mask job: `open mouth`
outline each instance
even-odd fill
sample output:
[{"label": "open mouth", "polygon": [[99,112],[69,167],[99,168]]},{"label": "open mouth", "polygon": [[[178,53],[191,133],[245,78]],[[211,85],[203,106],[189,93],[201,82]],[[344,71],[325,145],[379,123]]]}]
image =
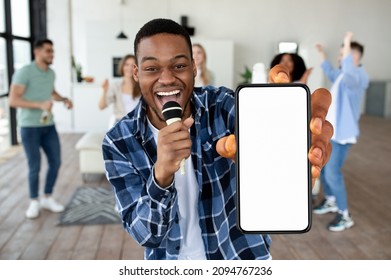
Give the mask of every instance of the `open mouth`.
[{"label": "open mouth", "polygon": [[162,106],[167,102],[169,101],[173,101],[178,102],[180,95],[180,90],[174,90],[170,91],[162,91],[156,92],[157,97],[159,101]]}]

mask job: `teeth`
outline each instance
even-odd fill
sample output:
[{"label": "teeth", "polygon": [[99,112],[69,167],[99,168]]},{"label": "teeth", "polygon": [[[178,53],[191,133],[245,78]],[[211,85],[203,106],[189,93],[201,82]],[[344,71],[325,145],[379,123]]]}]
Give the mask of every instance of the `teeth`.
[{"label": "teeth", "polygon": [[180,91],[178,90],[173,90],[175,91],[165,92],[157,92],[157,95],[162,96],[169,96],[178,94]]}]

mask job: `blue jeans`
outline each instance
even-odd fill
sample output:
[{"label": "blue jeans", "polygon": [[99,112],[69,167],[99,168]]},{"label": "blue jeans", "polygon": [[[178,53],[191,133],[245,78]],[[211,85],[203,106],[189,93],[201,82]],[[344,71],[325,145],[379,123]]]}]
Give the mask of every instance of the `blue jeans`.
[{"label": "blue jeans", "polygon": [[343,176],[341,169],[347,157],[351,144],[339,144],[331,140],[332,146],[332,151],[330,159],[328,163],[324,167],[321,172],[320,178],[324,193],[327,196],[334,196],[336,199],[336,203],[339,210],[342,211],[347,210],[347,198],[346,189]]},{"label": "blue jeans", "polygon": [[46,155],[48,162],[48,170],[46,176],[46,181],[44,191],[45,194],[49,195],[53,192],[53,188],[56,181],[61,162],[60,141],[55,126],[38,127],[21,127],[21,137],[28,163],[29,171],[28,177],[30,198],[34,199],[39,197],[39,176],[41,164],[41,154],[40,150],[41,146]]}]

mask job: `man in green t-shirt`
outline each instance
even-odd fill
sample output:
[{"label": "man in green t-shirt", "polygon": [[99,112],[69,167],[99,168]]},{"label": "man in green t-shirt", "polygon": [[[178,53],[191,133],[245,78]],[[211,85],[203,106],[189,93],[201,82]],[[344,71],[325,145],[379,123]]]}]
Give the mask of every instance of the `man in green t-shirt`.
[{"label": "man in green t-shirt", "polygon": [[[51,112],[53,101],[61,101],[70,110],[73,105],[71,100],[58,94],[54,87],[55,73],[49,66],[52,62],[54,57],[53,42],[47,39],[36,41],[34,47],[34,52],[35,60],[20,69],[14,73],[10,90],[9,99],[9,103],[11,107],[18,108],[17,116],[18,126],[20,127],[21,137],[28,163],[29,171],[28,182],[29,180],[29,190],[31,202],[26,212],[26,218],[34,218],[38,217],[41,208],[49,210],[53,212],[62,212],[65,207],[51,197],[61,163],[60,143]],[[40,149],[42,148],[47,157],[48,163],[48,168],[44,190],[44,195],[39,202],[39,177],[41,158]]]}]

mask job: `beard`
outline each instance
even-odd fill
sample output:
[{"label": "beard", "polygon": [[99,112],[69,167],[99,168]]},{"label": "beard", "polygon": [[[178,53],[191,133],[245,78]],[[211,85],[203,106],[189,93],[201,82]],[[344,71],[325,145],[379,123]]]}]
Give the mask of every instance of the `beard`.
[{"label": "beard", "polygon": [[45,59],[43,60],[46,65],[51,65],[53,63],[53,59]]}]

